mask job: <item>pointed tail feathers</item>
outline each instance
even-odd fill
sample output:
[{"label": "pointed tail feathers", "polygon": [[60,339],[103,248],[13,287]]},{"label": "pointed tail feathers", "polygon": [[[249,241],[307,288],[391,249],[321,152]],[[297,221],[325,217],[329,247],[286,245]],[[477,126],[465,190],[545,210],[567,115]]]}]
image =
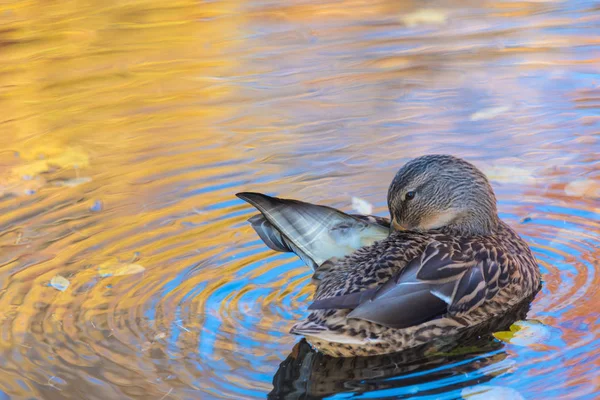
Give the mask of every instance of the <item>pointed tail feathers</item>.
[{"label": "pointed tail feathers", "polygon": [[276,227],[272,224],[261,214],[257,214],[250,218],[248,220],[255,231],[267,246],[275,251],[286,252],[292,252],[299,256],[304,262],[314,270],[318,267],[314,260],[300,249],[291,241],[284,237]]},{"label": "pointed tail feathers", "polygon": [[389,228],[370,220],[363,220],[326,206],[316,205],[295,200],[282,199],[258,193],[245,192],[236,194],[238,197],[256,207],[262,214],[250,217],[249,221],[266,245],[275,250],[287,252],[291,251],[295,253],[314,269],[328,259],[334,257],[342,257],[351,253],[357,249],[389,236]]}]

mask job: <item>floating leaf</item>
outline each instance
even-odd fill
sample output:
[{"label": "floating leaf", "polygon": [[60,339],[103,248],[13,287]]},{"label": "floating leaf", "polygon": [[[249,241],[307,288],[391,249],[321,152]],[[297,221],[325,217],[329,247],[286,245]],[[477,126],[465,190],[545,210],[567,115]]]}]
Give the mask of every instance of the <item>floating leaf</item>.
[{"label": "floating leaf", "polygon": [[500,165],[494,166],[483,167],[483,169],[488,178],[493,181],[507,183],[511,183],[534,184],[536,181],[532,171],[522,168],[511,166],[503,166]]},{"label": "floating leaf", "polygon": [[474,113],[470,116],[470,120],[473,121],[485,120],[494,118],[501,114],[506,112],[510,110],[510,107],[506,106],[495,107],[485,108]]},{"label": "floating leaf", "polygon": [[445,10],[437,9],[423,9],[410,13],[406,14],[400,17],[401,21],[406,25],[410,27],[415,26],[429,24],[441,24],[446,22],[447,18],[447,14]]},{"label": "floating leaf", "polygon": [[360,214],[367,215],[371,214],[373,210],[373,207],[371,203],[367,202],[367,201],[357,197],[352,197],[352,207],[356,212]]},{"label": "floating leaf", "polygon": [[70,284],[69,280],[59,275],[56,275],[51,279],[50,284],[52,287],[63,292],[68,288]]},{"label": "floating leaf", "polygon": [[90,182],[92,179],[89,177],[78,177],[80,178],[75,178],[66,180],[62,180],[53,182],[56,186],[70,187],[74,187],[82,184]]},{"label": "floating leaf", "polygon": [[145,271],[145,267],[139,264],[131,263],[108,262],[100,265],[98,268],[99,275],[102,277],[119,276],[131,275],[141,273]]},{"label": "floating leaf", "polygon": [[547,341],[551,334],[549,328],[539,321],[535,320],[527,320],[525,321],[518,321],[511,325],[510,330],[497,332],[493,334],[496,338],[504,342],[520,346],[529,346],[533,344],[539,344]]},{"label": "floating leaf", "polygon": [[524,397],[516,390],[508,387],[485,385],[477,385],[477,386],[465,388],[461,392],[461,396],[466,399],[473,400],[524,400]]}]

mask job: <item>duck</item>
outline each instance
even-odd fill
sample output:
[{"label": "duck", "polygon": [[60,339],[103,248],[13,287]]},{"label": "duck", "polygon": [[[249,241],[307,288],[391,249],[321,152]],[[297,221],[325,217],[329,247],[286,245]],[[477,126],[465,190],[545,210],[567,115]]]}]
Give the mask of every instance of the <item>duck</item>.
[{"label": "duck", "polygon": [[272,250],[295,253],[314,270],[313,281],[316,287],[312,303],[308,306],[306,318],[293,324],[290,333],[304,337],[317,351],[333,357],[358,357],[395,353],[456,335],[463,331],[504,315],[535,294],[541,286],[541,276],[538,264],[528,244],[506,223],[499,218],[495,193],[485,174],[470,162],[452,155],[430,154],[411,159],[398,170],[388,189],[387,202],[390,218],[345,213],[331,207],[275,197],[253,192],[237,193],[238,197],[253,206],[260,212],[249,219],[250,224],[265,244]]}]

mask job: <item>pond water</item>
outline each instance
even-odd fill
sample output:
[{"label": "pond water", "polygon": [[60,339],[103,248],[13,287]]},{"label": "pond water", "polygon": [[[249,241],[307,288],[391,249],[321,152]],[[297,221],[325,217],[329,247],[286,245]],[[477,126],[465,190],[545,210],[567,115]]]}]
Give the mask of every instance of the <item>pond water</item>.
[{"label": "pond water", "polygon": [[[489,399],[591,399],[600,397],[600,163],[600,8],[595,1],[365,1],[349,0],[263,1],[58,1],[4,1],[0,6],[0,282],[0,399],[143,399],[360,398]],[[444,354],[408,359],[401,356],[339,360],[324,358],[287,331],[304,316],[312,295],[311,272],[295,255],[271,252],[245,222],[255,211],[233,195],[240,190],[254,190],[350,210],[354,195],[374,205],[374,213],[386,216],[386,189],[396,170],[409,159],[425,153],[449,153],[464,157],[481,167],[493,181],[502,217],[530,242],[543,272],[544,285],[527,314],[528,328],[519,340],[484,338]]]}]

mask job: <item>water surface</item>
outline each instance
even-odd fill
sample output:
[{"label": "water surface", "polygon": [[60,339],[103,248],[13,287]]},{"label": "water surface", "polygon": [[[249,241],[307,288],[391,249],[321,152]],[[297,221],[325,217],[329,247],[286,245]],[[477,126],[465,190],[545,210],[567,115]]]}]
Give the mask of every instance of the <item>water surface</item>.
[{"label": "water surface", "polygon": [[[504,395],[515,399],[591,399],[600,396],[600,335],[598,307],[600,228],[600,9],[594,1],[399,2],[395,1],[164,1],[47,1],[4,2],[0,9],[0,297],[0,399],[78,399],[317,398],[479,398]],[[254,210],[233,196],[240,190],[255,190],[351,210],[352,195],[373,203],[375,214],[386,215],[385,193],[396,170],[411,157],[432,152],[452,153],[476,163],[492,178],[502,217],[527,239],[539,260],[545,283],[526,317],[543,328],[532,339],[507,343],[487,336],[441,354],[391,356],[369,360],[325,360],[287,332],[303,316],[311,299],[310,272],[295,256],[270,252],[245,222]]]}]

